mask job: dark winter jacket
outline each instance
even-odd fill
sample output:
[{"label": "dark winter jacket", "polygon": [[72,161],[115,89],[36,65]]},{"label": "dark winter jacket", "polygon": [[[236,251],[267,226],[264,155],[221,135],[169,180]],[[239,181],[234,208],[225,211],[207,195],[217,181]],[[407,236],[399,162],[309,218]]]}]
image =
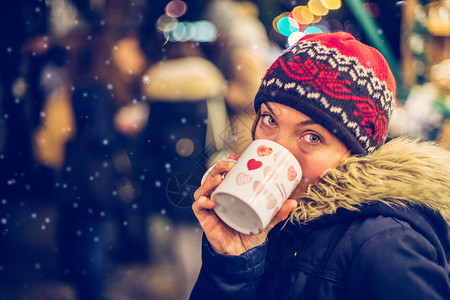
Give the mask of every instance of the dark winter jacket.
[{"label": "dark winter jacket", "polygon": [[418,143],[399,139],[390,142],[375,153],[365,157],[352,157],[327,173],[318,184],[312,186],[305,197],[301,199],[297,211],[293,213],[292,222],[280,224],[271,230],[265,243],[238,256],[229,256],[217,254],[212,251],[207,240],[203,241],[202,268],[197,282],[191,295],[191,299],[381,299],[450,299],[450,239],[449,234],[450,200],[450,153],[428,143]]}]

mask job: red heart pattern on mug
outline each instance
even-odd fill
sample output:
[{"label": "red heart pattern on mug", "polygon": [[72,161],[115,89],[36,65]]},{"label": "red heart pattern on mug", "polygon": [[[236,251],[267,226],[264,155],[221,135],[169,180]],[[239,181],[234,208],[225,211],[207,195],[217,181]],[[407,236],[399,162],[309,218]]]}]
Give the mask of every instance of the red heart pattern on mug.
[{"label": "red heart pattern on mug", "polygon": [[242,185],[248,183],[252,181],[252,176],[248,174],[241,172],[236,177],[236,182],[238,185]]},{"label": "red heart pattern on mug", "polygon": [[273,151],[273,149],[264,145],[262,145],[257,148],[257,153],[259,157],[270,155]]},{"label": "red heart pattern on mug", "polygon": [[272,193],[270,193],[267,198],[266,201],[266,208],[270,210],[271,209],[275,208],[275,207],[277,203],[277,201],[275,197]]},{"label": "red heart pattern on mug", "polygon": [[288,171],[288,180],[291,181],[295,180],[297,176],[297,172],[295,170],[293,166],[289,166]]},{"label": "red heart pattern on mug", "polygon": [[247,163],[247,166],[250,171],[253,170],[260,168],[262,166],[262,162],[260,161],[258,161],[254,159],[250,159]]}]

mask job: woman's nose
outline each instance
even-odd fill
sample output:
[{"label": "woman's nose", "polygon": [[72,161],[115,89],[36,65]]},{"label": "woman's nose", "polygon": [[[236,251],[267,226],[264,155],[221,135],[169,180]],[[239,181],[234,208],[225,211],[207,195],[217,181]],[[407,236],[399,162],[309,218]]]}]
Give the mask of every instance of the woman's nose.
[{"label": "woman's nose", "polygon": [[289,135],[282,133],[284,132],[279,132],[274,141],[281,145],[287,149],[291,152],[292,152],[295,142],[295,140],[290,137],[289,136]]}]

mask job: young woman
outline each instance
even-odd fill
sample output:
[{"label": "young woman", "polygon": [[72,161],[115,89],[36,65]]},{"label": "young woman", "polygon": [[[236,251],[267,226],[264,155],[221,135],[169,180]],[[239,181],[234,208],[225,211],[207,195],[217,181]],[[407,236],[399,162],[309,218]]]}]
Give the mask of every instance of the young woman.
[{"label": "young woman", "polygon": [[[302,181],[266,229],[259,235],[244,235],[229,228],[214,214],[215,203],[208,197],[221,182],[222,174],[233,168],[234,162],[219,162],[195,194],[193,209],[204,231],[204,238],[202,254],[203,264],[196,284],[191,295],[192,299],[450,299],[450,243],[449,239],[450,207],[450,153],[432,144],[399,139],[385,143],[389,121],[395,102],[395,81],[386,61],[375,49],[361,43],[346,33],[308,35],[283,53],[270,67],[255,98],[256,117],[252,137],[272,140],[283,145],[295,155],[301,165],[303,173]],[[290,222],[282,222],[289,216]]]}]

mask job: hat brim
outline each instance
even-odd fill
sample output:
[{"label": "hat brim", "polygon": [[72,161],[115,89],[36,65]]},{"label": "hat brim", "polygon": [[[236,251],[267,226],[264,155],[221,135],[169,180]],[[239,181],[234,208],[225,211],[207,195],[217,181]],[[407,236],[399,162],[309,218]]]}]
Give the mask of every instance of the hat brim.
[{"label": "hat brim", "polygon": [[336,119],[334,118],[312,103],[308,101],[301,101],[298,96],[294,96],[289,94],[278,91],[271,91],[269,96],[265,91],[260,90],[255,97],[254,106],[256,113],[260,110],[262,103],[274,102],[288,106],[308,116],[315,122],[321,125],[340,140],[348,149],[352,154],[357,155],[357,154],[366,155],[367,152],[356,139],[354,135],[352,134],[341,124],[342,120]]}]

